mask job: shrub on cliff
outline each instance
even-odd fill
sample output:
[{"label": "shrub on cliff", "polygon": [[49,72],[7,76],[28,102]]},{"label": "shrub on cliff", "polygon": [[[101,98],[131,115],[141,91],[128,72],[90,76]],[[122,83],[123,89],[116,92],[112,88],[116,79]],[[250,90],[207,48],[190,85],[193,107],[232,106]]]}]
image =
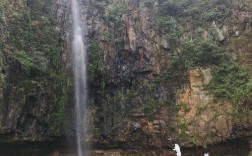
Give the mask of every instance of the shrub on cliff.
[{"label": "shrub on cliff", "polygon": [[249,73],[246,68],[239,65],[235,63],[227,63],[220,66],[216,66],[216,67],[212,69],[212,79],[210,83],[207,87],[208,88],[210,92],[214,94],[216,98],[236,102],[243,100],[249,99],[248,95],[251,95],[251,89],[252,91],[251,83],[248,78],[250,78]]},{"label": "shrub on cliff", "polygon": [[185,62],[185,63],[189,68],[200,67],[205,67],[213,65],[217,65],[221,63],[225,62],[226,58],[225,51],[222,47],[220,47],[212,41],[208,40],[198,39],[195,40],[186,42],[182,45],[183,49],[183,53],[182,54],[184,58]]}]

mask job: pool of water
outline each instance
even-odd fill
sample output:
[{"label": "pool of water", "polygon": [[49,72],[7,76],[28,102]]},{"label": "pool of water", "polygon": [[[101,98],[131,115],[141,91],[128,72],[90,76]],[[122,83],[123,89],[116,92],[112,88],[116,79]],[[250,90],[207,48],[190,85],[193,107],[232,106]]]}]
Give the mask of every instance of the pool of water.
[{"label": "pool of water", "polygon": [[[55,143],[49,142],[0,142],[0,156],[76,156],[75,149],[68,144],[60,142]],[[209,146],[207,149],[201,148],[181,148],[182,156],[203,156],[208,151],[210,156],[248,156],[249,150],[249,146],[248,141],[244,140],[234,140],[224,143],[218,144],[213,146]],[[149,149],[141,150],[132,150],[110,149],[93,149],[91,153],[92,156],[176,156],[175,152],[170,149],[165,149],[147,150]]]}]

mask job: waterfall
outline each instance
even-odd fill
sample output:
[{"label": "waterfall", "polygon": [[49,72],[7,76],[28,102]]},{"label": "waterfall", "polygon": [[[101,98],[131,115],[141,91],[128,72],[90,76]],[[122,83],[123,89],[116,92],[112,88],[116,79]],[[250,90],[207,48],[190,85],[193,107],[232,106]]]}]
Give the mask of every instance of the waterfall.
[{"label": "waterfall", "polygon": [[86,44],[85,38],[83,38],[83,34],[85,34],[86,26],[81,24],[80,15],[80,11],[79,7],[78,0],[72,0],[72,4],[73,26],[73,38],[72,47],[74,59],[74,76],[75,88],[75,92],[76,106],[75,104],[76,112],[76,128],[77,148],[78,156],[87,156],[88,154],[88,149],[84,151],[81,143],[81,139],[85,137],[87,130],[87,126],[86,128],[85,123],[87,120],[87,105],[86,107],[87,99],[87,60],[86,47],[85,42]]}]

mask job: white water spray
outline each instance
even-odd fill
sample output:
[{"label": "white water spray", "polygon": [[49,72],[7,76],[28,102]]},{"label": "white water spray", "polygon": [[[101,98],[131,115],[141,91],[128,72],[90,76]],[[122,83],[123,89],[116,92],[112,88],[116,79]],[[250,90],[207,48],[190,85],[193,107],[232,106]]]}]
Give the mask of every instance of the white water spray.
[{"label": "white water spray", "polygon": [[[181,153],[180,146],[177,144],[176,143],[173,150],[176,151],[176,156],[181,156]],[[205,153],[204,156],[209,156],[209,154],[207,153]]]},{"label": "white water spray", "polygon": [[81,143],[81,139],[85,137],[87,130],[87,126],[86,128],[85,123],[87,120],[87,107],[86,105],[87,99],[87,56],[86,51],[85,38],[83,38],[83,32],[85,35],[85,24],[83,30],[80,21],[80,12],[79,5],[77,0],[72,0],[72,5],[73,25],[73,39],[72,46],[74,58],[74,76],[75,86],[76,112],[76,130],[77,144],[77,148],[78,156],[87,156],[88,154],[88,149],[84,151]]},{"label": "white water spray", "polygon": [[173,150],[176,151],[176,156],[181,156],[180,146],[177,144],[176,143]]}]

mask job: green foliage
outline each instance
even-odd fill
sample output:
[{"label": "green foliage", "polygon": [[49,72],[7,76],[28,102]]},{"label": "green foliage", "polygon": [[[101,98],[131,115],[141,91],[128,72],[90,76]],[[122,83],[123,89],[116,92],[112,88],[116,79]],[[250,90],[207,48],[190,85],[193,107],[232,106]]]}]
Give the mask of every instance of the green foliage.
[{"label": "green foliage", "polygon": [[126,4],[122,1],[120,0],[119,0],[115,2],[114,3],[109,9],[109,15],[111,20],[119,20],[119,18],[120,18],[122,14],[128,14],[129,12],[129,11]]},{"label": "green foliage", "polygon": [[142,85],[146,91],[151,92],[155,87],[155,83],[149,80],[145,79],[145,81],[144,79]]},{"label": "green foliage", "polygon": [[250,76],[248,71],[243,67],[235,63],[230,63],[226,64],[223,64],[219,67],[215,67],[212,71],[212,79],[210,83],[207,87],[207,89],[211,91],[215,96],[217,98],[234,102],[237,102],[242,100],[251,99],[251,92],[252,90],[251,83],[249,80]]},{"label": "green foliage", "polygon": [[43,54],[34,52],[33,54],[29,56],[28,54],[23,51],[21,51],[15,54],[15,58],[21,63],[22,67],[24,70],[30,72],[27,74],[32,74],[31,71],[32,70],[38,70],[42,72],[46,72],[48,64],[48,60],[47,59]]},{"label": "green foliage", "polygon": [[[43,87],[50,90],[50,95],[47,100],[53,103],[51,109],[55,109],[51,113],[50,127],[55,135],[59,136],[64,134],[66,126],[68,123],[69,118],[65,111],[65,106],[67,101],[68,93],[70,89],[71,83],[69,76],[65,70],[60,56],[61,56],[60,46],[62,41],[59,34],[55,29],[56,25],[56,15],[53,11],[53,7],[54,2],[50,0],[33,0],[25,5],[16,6],[10,5],[8,1],[3,1],[7,3],[2,8],[2,2],[0,2],[0,18],[3,19],[3,8],[5,13],[6,18],[3,37],[1,39],[1,52],[8,58],[13,59],[21,64],[23,74],[19,81],[23,86],[26,93],[30,94],[37,91],[37,87]],[[0,21],[0,29],[2,32],[1,23]]]},{"label": "green foliage", "polygon": [[[171,94],[176,94],[175,92],[183,86],[188,82],[188,76],[187,74],[188,68],[185,63],[185,61],[183,57],[180,53],[176,53],[174,52],[170,55],[168,64],[165,70],[162,75],[162,78],[170,83],[170,85],[169,83],[172,92],[174,92]],[[174,97],[170,97],[170,103],[172,103],[172,98]]]},{"label": "green foliage", "polygon": [[4,74],[2,73],[4,66],[3,60],[3,56],[0,50],[0,86],[1,86],[4,80]]},{"label": "green foliage", "polygon": [[169,61],[165,70],[162,75],[163,80],[167,80],[170,82],[171,92],[173,92],[173,94],[176,94],[178,90],[179,89],[189,82],[188,79],[188,70],[192,69],[193,68],[204,68],[219,65],[225,62],[228,62],[227,55],[224,49],[224,48],[218,46],[216,43],[209,40],[200,39],[196,39],[196,40],[189,41],[182,43],[181,49],[179,48],[178,47],[177,52],[173,51],[172,52],[169,57]]},{"label": "green foliage", "polygon": [[180,14],[183,10],[183,4],[187,1],[183,0],[161,0],[160,3],[161,1],[161,5],[159,11],[159,15],[164,16],[173,16],[177,15],[176,16]]},{"label": "green foliage", "polygon": [[6,18],[5,15],[6,17],[5,13],[5,9],[6,5],[4,1],[1,1],[0,4],[0,28],[1,26],[1,25],[5,25],[6,23]]},{"label": "green foliage", "polygon": [[114,16],[118,16],[119,14],[119,16],[123,14],[127,14],[128,12],[128,8],[125,6],[115,6],[111,8],[110,11],[110,15]]},{"label": "green foliage", "polygon": [[54,113],[52,113],[51,118],[51,125],[52,133],[56,136],[61,136],[63,135],[69,130],[71,123],[70,117],[67,114],[65,110],[66,104],[68,100],[68,94],[70,90],[71,85],[72,87],[71,81],[68,75],[67,75],[63,72],[57,73],[55,74],[52,70],[51,72],[52,84],[52,89],[53,93],[52,97],[52,101],[54,105],[54,109],[55,109]]},{"label": "green foliage", "polygon": [[110,41],[111,39],[112,38],[110,33],[108,32],[102,32],[101,34],[103,38],[107,41]]},{"label": "green foliage", "polygon": [[176,105],[177,109],[176,112],[180,110],[182,110],[187,113],[190,111],[190,108],[188,108],[187,104],[186,104],[182,102],[181,102]]},{"label": "green foliage", "polygon": [[194,25],[195,24],[201,24],[205,22],[220,21],[224,20],[225,18],[230,16],[230,10],[231,2],[228,0],[215,0],[211,1],[193,0],[195,1],[187,0],[160,0],[160,3],[159,16],[171,16],[175,18],[181,18],[178,20],[184,20],[185,17],[190,17],[186,19],[192,19]]},{"label": "green foliage", "polygon": [[90,10],[98,9],[97,10],[99,11],[99,15],[103,16],[105,13],[105,9],[102,3],[100,3],[96,1],[92,3],[91,2],[89,6]]},{"label": "green foliage", "polygon": [[231,5],[229,0],[223,0],[205,1],[197,0],[193,2],[185,7],[184,8],[184,15],[187,16],[192,17],[192,19],[198,22],[215,21],[221,21],[223,20],[230,15],[230,8],[229,10],[230,5]]},{"label": "green foliage", "polygon": [[236,59],[242,64],[249,64],[250,60],[252,60],[252,52],[251,54],[252,48],[252,32],[250,31],[240,34],[242,35],[236,38],[231,38],[230,42],[229,43],[228,48],[230,51],[231,52],[236,55],[237,58]]},{"label": "green foliage", "polygon": [[[57,34],[55,31],[53,21],[50,14],[46,14],[42,11],[38,13],[34,12],[28,7],[22,6],[24,7],[13,8],[9,8],[6,21],[6,26],[7,24],[5,35],[1,42],[3,46],[1,50],[6,54],[4,55],[9,55],[19,62],[26,73],[32,77],[41,75],[42,74],[37,75],[33,75],[35,70],[37,74],[38,72],[46,74],[49,65],[51,52],[58,52],[58,41]],[[45,6],[40,6],[43,7],[45,10]],[[34,3],[38,1],[33,1]],[[39,1],[42,3],[43,1]],[[43,16],[43,18],[39,17]]]},{"label": "green foliage", "polygon": [[20,52],[16,54],[17,61],[18,60],[21,64],[23,69],[28,70],[29,70],[33,63],[31,57],[30,59],[28,55],[27,57],[27,55],[24,51],[20,51]]},{"label": "green foliage", "polygon": [[37,20],[39,19],[44,20],[46,18],[54,18],[56,17],[56,13],[52,10],[55,8],[53,8],[55,3],[53,1],[49,0],[31,0],[33,1],[29,1],[28,6],[30,9],[31,7],[30,11],[32,18],[33,19],[37,19]]},{"label": "green foliage", "polygon": [[68,74],[67,76],[66,71],[51,71],[50,78],[51,76],[52,85],[51,83],[52,89],[52,101],[54,105],[54,110],[52,114],[51,115],[51,122],[50,127],[52,131],[52,133],[56,136],[61,136],[65,134],[71,127],[71,119],[68,115],[66,111],[66,104],[68,101],[69,92],[73,90],[71,90],[72,84],[72,82]]},{"label": "green foliage", "polygon": [[94,38],[92,41],[91,39],[90,45],[88,50],[89,52],[89,59],[88,74],[88,78],[91,82],[95,83],[99,82],[104,75],[105,73],[105,67],[103,59],[103,53],[101,49],[98,44],[98,43]]},{"label": "green foliage", "polygon": [[47,70],[51,56],[53,52],[58,52],[58,41],[57,35],[54,29],[54,25],[52,23],[52,19],[45,17],[42,19],[34,19],[37,14],[31,14],[28,8],[24,8],[23,10],[16,12],[12,14],[8,21],[8,26],[7,28],[8,34],[7,38],[8,42],[8,46],[4,45],[14,53],[15,58],[22,64],[27,71],[32,68],[45,72]]},{"label": "green foliage", "polygon": [[122,91],[117,91],[114,96],[113,102],[114,102],[116,110],[115,108],[116,113],[117,112],[121,112],[119,113],[123,116],[121,117],[125,117],[127,113],[126,112],[127,102],[129,102],[129,96],[130,96],[129,94]]},{"label": "green foliage", "polygon": [[[61,136],[65,134],[69,129],[71,125],[71,121],[66,111],[66,105],[68,101],[68,98],[69,94],[72,90],[71,91],[72,84],[72,80],[69,75],[68,75],[66,70],[64,70],[64,63],[63,65],[59,56],[59,52],[58,49],[53,50],[55,51],[51,51],[50,55],[50,65],[49,74],[48,78],[49,78],[51,84],[50,84],[52,92],[52,102],[54,105],[54,110],[51,116],[51,127],[52,133],[56,136]],[[58,44],[57,47],[59,46]]]},{"label": "green foliage", "polygon": [[30,48],[34,46],[33,45],[32,43],[36,41],[32,40],[33,34],[31,24],[31,19],[28,11],[24,10],[21,11],[23,12],[20,12],[13,14],[11,18],[8,21],[8,26],[7,28],[9,33],[8,38],[8,39],[10,46],[26,51],[31,50]]},{"label": "green foliage", "polygon": [[[183,57],[180,55],[176,54],[172,54],[169,59],[170,61],[163,75],[163,76],[165,79],[170,80],[176,82],[176,81],[181,79],[182,80],[187,76],[185,75],[187,70],[187,67],[185,66],[185,62]],[[179,83],[181,83],[180,81]]]},{"label": "green foliage", "polygon": [[156,0],[143,0],[143,4],[147,7],[152,7],[155,1]]},{"label": "green foliage", "polygon": [[182,45],[183,49],[183,55],[185,62],[186,66],[193,68],[194,67],[205,67],[213,65],[217,65],[226,61],[226,57],[225,50],[217,45],[213,42],[209,40],[197,39],[195,40],[186,42]]},{"label": "green foliage", "polygon": [[172,32],[176,31],[177,25],[178,25],[177,21],[172,17],[170,16],[166,16],[162,17],[161,15],[160,19],[159,17],[157,21],[158,27],[158,28],[164,31],[170,33],[174,33]]},{"label": "green foliage", "polygon": [[145,79],[141,81],[139,85],[141,86],[141,87],[137,89],[136,96],[139,93],[143,95],[144,95],[144,99],[143,104],[144,102],[143,108],[143,112],[150,116],[152,116],[155,111],[157,111],[158,106],[162,105],[162,101],[159,100],[154,94],[155,90],[158,86],[161,80],[155,77],[156,78],[149,79]]},{"label": "green foliage", "polygon": [[186,123],[182,122],[178,124],[178,127],[180,131],[180,133],[179,133],[181,136],[186,134],[187,127]]},{"label": "green foliage", "polygon": [[144,112],[148,114],[152,114],[157,106],[158,106],[159,103],[158,100],[154,99],[153,97],[149,97],[147,101],[144,106]]}]

